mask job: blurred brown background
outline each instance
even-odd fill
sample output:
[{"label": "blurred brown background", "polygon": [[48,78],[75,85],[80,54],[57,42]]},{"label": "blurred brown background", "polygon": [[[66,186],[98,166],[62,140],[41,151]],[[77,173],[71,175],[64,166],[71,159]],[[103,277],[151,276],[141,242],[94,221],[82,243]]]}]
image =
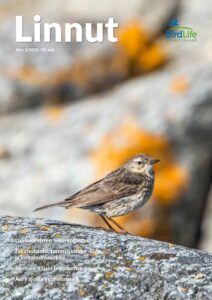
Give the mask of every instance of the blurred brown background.
[{"label": "blurred brown background", "polygon": [[[1,214],[35,217],[44,217],[97,226],[101,224],[98,216],[76,209],[65,211],[60,208],[51,209],[34,214],[33,208],[63,199],[118,167],[126,160],[135,154],[144,152],[162,161],[156,168],[156,177],[155,190],[151,200],[145,207],[127,216],[116,218],[128,231],[143,236],[212,251],[212,225],[211,221],[212,209],[211,199],[212,127],[212,13],[209,0],[202,1],[150,0],[117,1],[107,0],[101,1],[101,6],[97,0],[60,0],[50,1],[13,0],[0,2],[1,43],[0,54],[0,202]],[[83,27],[86,22],[105,22],[112,16],[120,25],[116,33],[120,43],[113,44],[107,43],[33,43],[29,44],[15,43],[15,15],[23,15],[26,33],[32,33],[33,18],[34,14],[40,14],[44,22],[57,22],[62,25],[66,22],[80,22]],[[172,19],[177,19],[181,26],[191,27],[198,34],[197,41],[175,41],[166,39],[165,32]],[[16,48],[38,48],[38,52],[17,52]],[[40,52],[43,47],[46,51]]]}]

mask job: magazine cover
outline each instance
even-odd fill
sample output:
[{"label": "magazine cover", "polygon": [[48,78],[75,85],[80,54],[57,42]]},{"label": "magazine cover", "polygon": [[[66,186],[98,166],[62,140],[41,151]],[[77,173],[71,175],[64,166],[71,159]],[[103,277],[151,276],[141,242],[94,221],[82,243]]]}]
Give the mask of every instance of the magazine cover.
[{"label": "magazine cover", "polygon": [[0,232],[1,237],[0,246],[0,299],[10,300],[59,299],[115,300],[212,299],[212,126],[212,13],[210,1],[188,0],[100,0],[0,0]]}]

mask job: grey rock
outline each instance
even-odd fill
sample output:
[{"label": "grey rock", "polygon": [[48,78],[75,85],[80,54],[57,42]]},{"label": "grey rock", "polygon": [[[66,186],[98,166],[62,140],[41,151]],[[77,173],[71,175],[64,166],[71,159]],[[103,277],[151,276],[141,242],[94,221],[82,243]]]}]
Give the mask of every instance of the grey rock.
[{"label": "grey rock", "polygon": [[163,299],[176,300],[187,299],[210,300],[212,293],[212,279],[211,275],[212,263],[212,255],[204,252],[134,236],[128,235],[124,236],[116,233],[87,227],[63,224],[49,225],[49,220],[43,219],[15,218],[7,216],[0,218],[1,234],[1,243],[0,272],[1,284],[0,291],[1,299],[21,299],[25,300],[34,299],[142,299],[156,300]]}]

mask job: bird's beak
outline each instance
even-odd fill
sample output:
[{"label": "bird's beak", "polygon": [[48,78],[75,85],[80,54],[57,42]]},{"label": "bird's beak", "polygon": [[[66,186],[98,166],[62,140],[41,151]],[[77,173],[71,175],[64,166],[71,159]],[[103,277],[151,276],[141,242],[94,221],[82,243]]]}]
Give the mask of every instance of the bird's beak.
[{"label": "bird's beak", "polygon": [[152,159],[151,162],[151,164],[154,164],[159,162],[161,160],[157,159]]}]

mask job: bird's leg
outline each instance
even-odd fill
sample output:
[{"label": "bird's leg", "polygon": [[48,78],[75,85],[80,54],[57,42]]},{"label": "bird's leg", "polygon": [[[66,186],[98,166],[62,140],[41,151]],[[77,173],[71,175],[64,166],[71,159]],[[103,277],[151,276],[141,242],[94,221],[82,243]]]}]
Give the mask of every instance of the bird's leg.
[{"label": "bird's leg", "polygon": [[111,218],[107,218],[120,229],[123,234],[127,234],[128,233],[124,228]]},{"label": "bird's leg", "polygon": [[110,224],[105,216],[101,215],[99,215],[107,225],[108,226],[110,230],[115,231],[114,229]]}]

